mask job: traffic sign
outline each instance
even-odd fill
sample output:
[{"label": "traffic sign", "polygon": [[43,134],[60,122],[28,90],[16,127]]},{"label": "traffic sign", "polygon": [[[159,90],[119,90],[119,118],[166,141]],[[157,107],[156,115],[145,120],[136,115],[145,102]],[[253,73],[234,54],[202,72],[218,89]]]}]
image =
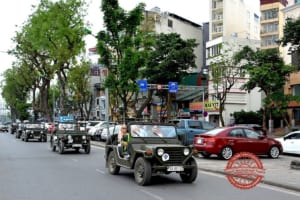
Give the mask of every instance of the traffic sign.
[{"label": "traffic sign", "polygon": [[142,92],[146,92],[147,90],[147,80],[138,80],[137,82],[139,86],[139,87],[140,90],[138,91]]},{"label": "traffic sign", "polygon": [[168,85],[170,94],[171,93],[177,93],[178,91],[178,83],[176,82],[169,82]]}]

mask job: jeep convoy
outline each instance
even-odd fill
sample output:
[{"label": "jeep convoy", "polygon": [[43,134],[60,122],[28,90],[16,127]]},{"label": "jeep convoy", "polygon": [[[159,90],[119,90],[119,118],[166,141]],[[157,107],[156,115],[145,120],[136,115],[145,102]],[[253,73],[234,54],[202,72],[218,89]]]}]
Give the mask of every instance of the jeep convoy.
[{"label": "jeep convoy", "polygon": [[[193,156],[193,150],[192,146],[184,146],[177,135],[175,126],[171,124],[164,124],[144,122],[130,122],[127,127],[130,140],[128,143],[127,152],[124,152],[123,147],[118,144],[117,135],[113,135],[109,137],[106,144],[105,153],[106,166],[108,169],[109,173],[114,175],[119,173],[121,167],[134,170],[135,181],[140,185],[145,185],[150,184],[152,176],[162,175],[163,174],[178,173],[183,182],[188,183],[193,183],[196,179],[198,170],[196,161]],[[130,156],[124,156],[124,154],[128,155]]]}]

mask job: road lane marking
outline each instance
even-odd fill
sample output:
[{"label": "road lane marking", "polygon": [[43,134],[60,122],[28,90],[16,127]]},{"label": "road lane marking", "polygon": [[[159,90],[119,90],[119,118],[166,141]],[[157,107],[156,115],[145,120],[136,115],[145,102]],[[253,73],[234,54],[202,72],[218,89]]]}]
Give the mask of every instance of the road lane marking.
[{"label": "road lane marking", "polygon": [[100,149],[104,150],[105,148],[104,147],[100,147],[92,144],[92,148]]},{"label": "road lane marking", "polygon": [[79,161],[76,159],[72,159],[72,161],[77,162]]},{"label": "road lane marking", "polygon": [[96,169],[96,171],[102,174],[104,174],[106,173],[102,170],[98,169]]},{"label": "road lane marking", "polygon": [[155,198],[153,199],[163,200],[165,199],[151,192],[141,189],[140,190],[140,191],[149,196]]}]

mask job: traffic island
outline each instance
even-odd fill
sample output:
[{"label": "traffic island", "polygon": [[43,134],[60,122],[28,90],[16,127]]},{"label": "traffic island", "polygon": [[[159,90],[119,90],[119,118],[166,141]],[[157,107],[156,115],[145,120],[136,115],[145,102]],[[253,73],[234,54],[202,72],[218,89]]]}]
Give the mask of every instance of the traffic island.
[{"label": "traffic island", "polygon": [[293,169],[300,170],[300,160],[292,160],[290,164],[290,168]]}]

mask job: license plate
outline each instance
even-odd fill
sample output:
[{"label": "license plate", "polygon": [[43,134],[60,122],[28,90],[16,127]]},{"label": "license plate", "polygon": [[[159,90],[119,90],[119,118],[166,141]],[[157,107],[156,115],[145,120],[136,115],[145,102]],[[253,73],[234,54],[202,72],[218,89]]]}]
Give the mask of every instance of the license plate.
[{"label": "license plate", "polygon": [[83,145],[79,144],[73,144],[72,147],[81,147]]},{"label": "license plate", "polygon": [[184,171],[184,168],[181,166],[169,166],[167,169],[167,171]]}]

